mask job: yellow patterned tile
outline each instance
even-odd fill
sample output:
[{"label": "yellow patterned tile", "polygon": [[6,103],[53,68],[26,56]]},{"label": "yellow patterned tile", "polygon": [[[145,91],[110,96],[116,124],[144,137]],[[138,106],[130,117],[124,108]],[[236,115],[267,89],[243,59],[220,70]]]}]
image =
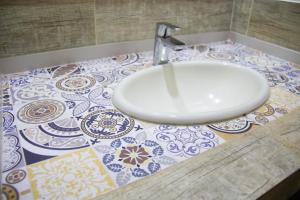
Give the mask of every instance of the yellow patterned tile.
[{"label": "yellow patterned tile", "polygon": [[97,157],[94,151],[90,148],[86,148],[67,154],[34,164],[27,166],[28,174],[31,183],[34,199],[90,199],[114,189],[115,185],[110,177],[107,173],[103,165]]},{"label": "yellow patterned tile", "polygon": [[293,110],[294,109],[299,106],[300,106],[300,97],[282,88],[278,87],[275,87],[271,89],[271,95],[269,99],[269,102],[273,104],[277,104],[278,106],[283,107],[289,111]]}]

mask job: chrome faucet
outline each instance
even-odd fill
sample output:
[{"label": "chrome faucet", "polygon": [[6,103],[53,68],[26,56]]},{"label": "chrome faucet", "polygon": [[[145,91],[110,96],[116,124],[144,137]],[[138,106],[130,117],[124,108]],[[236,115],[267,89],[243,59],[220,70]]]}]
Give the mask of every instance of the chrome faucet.
[{"label": "chrome faucet", "polygon": [[171,36],[171,32],[172,30],[176,31],[180,30],[180,27],[178,27],[169,23],[165,23],[161,22],[157,23],[156,30],[154,48],[153,65],[167,64],[169,60],[168,59],[168,55],[170,50],[177,50],[182,49],[183,45],[185,45],[184,43],[176,39]]}]

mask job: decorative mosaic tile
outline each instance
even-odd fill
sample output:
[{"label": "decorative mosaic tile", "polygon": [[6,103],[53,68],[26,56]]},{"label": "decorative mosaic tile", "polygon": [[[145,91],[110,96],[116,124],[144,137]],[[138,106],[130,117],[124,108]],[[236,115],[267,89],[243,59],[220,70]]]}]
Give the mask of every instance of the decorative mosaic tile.
[{"label": "decorative mosaic tile", "polygon": [[13,109],[10,105],[9,107],[2,107],[1,106],[0,111],[2,118],[2,126],[4,134],[7,133],[11,132],[9,131],[14,131],[15,126],[14,128],[13,124],[14,126],[15,117],[13,113]]},{"label": "decorative mosaic tile", "polygon": [[31,101],[26,101],[26,103],[15,104],[14,109],[17,128],[20,129],[29,128],[35,125],[40,124],[46,123],[50,122],[54,120],[58,120],[66,118],[72,116],[70,111],[67,108],[62,98],[52,97],[54,98],[48,99],[43,99]]},{"label": "decorative mosaic tile", "polygon": [[165,150],[171,153],[173,157],[177,157],[185,159],[199,154],[207,150],[215,147],[225,142],[226,141],[205,126],[204,125],[186,126],[161,125],[153,129],[149,129],[152,131],[150,133],[155,135],[156,140],[162,142],[165,146]]},{"label": "decorative mosaic tile", "polygon": [[130,54],[125,54],[113,57],[111,58],[114,60],[122,66],[132,65],[133,64],[139,60],[139,54],[137,53],[132,53]]},{"label": "decorative mosaic tile", "polygon": [[213,60],[239,64],[247,68],[255,70],[265,76],[271,88],[271,95],[268,101],[261,107],[245,116],[230,120],[206,125],[184,126],[174,126],[150,123],[131,118],[115,109],[111,101],[114,89],[123,79],[136,72],[152,66],[153,52],[148,51],[85,61],[50,67],[37,69],[15,74],[11,74],[1,77],[1,98],[4,105],[1,109],[3,122],[3,154],[3,161],[4,171],[2,175],[3,197],[15,199],[90,199],[113,189],[157,172],[176,163],[194,156],[234,138],[241,137],[256,127],[263,125],[288,113],[300,106],[300,66],[228,40],[221,42],[188,46],[179,51],[170,52],[170,62],[178,62],[196,60]]},{"label": "decorative mosaic tile", "polygon": [[92,73],[93,77],[97,80],[98,83],[104,87],[115,87],[113,86],[119,83],[119,82],[128,76],[149,66],[145,66],[141,63],[135,62],[135,63],[131,65],[127,65],[119,67],[113,67],[109,69],[97,70],[97,71]]},{"label": "decorative mosaic tile", "polygon": [[63,103],[59,101],[49,99],[45,100],[34,101],[22,107],[19,110],[17,115],[19,120],[25,123],[36,124],[48,122],[53,120],[57,118],[63,114],[65,110],[65,107]]},{"label": "decorative mosaic tile", "polygon": [[81,126],[80,124],[82,130],[89,139],[89,140],[92,145],[100,142],[103,143],[109,139],[116,139],[125,136],[130,133],[140,132],[144,128],[132,118],[127,116],[120,112],[114,109],[101,109],[90,113],[82,118],[80,120]]},{"label": "decorative mosaic tile", "polygon": [[66,64],[68,65],[57,66],[50,68],[47,69],[52,79],[54,79],[62,77],[69,75],[72,75],[81,72],[81,66],[76,64]]},{"label": "decorative mosaic tile", "polygon": [[95,153],[91,148],[85,148],[75,152],[67,154],[41,162],[27,166],[28,174],[31,184],[32,191],[34,199],[85,199],[91,199],[99,195],[112,190],[115,188],[115,184],[109,176],[102,163],[100,162]]},{"label": "decorative mosaic tile", "polygon": [[50,78],[50,77],[46,69],[44,68],[38,68],[40,69],[36,69],[29,71],[22,72],[20,73],[10,74],[9,77],[10,81],[10,85],[14,87],[24,86],[34,82],[35,83],[42,83],[49,80]]},{"label": "decorative mosaic tile", "polygon": [[2,194],[3,200],[7,199],[9,200],[16,199],[29,200],[33,199],[33,196],[32,196],[30,184],[28,180],[27,173],[26,169],[24,167],[22,168],[18,168],[2,174]]},{"label": "decorative mosaic tile", "polygon": [[247,119],[249,120],[249,119],[257,124],[262,125],[264,125],[270,122],[271,121],[275,120],[279,117],[283,116],[283,115],[288,113],[287,109],[286,109],[283,107],[281,107],[277,104],[272,104],[266,103],[255,111],[247,115]]},{"label": "decorative mosaic tile", "polygon": [[91,88],[96,84],[96,80],[92,77],[94,76],[84,75],[72,75],[70,76],[66,76],[58,80],[55,85],[60,90],[70,92],[74,92],[83,91],[87,90]]},{"label": "decorative mosaic tile", "polygon": [[121,138],[109,141],[106,145],[100,144],[93,146],[98,153],[103,163],[119,187],[120,186],[127,184],[138,179],[152,174],[156,172],[177,162],[174,158],[168,156],[162,146],[150,135],[143,131],[138,133],[131,133]]},{"label": "decorative mosaic tile", "polygon": [[89,146],[88,142],[80,128],[78,124],[76,119],[71,117],[72,118],[66,118],[61,120],[53,121],[21,130],[19,133],[27,164],[31,164],[42,160],[52,158],[50,157],[68,153],[78,149],[87,147]]},{"label": "decorative mosaic tile", "polygon": [[271,89],[271,95],[268,101],[272,104],[276,104],[281,107],[287,110],[287,111],[291,111],[299,106],[300,106],[300,97],[295,94],[287,90],[282,87],[275,87]]},{"label": "decorative mosaic tile", "polygon": [[2,171],[5,172],[10,171],[10,170],[24,166],[24,158],[21,146],[16,127],[14,126],[7,130],[6,129],[6,133],[2,138],[2,143],[3,141],[2,148]]},{"label": "decorative mosaic tile", "polygon": [[7,184],[3,184],[1,185],[2,189],[1,200],[2,198],[6,200],[6,199],[9,200],[18,200],[19,198],[19,194],[17,190],[14,186]]},{"label": "decorative mosaic tile", "polygon": [[29,101],[31,101],[43,99],[50,99],[58,95],[58,93],[55,89],[55,88],[52,84],[48,82],[43,82],[45,83],[33,83],[29,85],[26,85],[22,87],[18,87],[16,90],[12,89],[12,97],[14,104],[23,104]]},{"label": "decorative mosaic tile", "polygon": [[0,95],[1,93],[2,106],[7,107],[12,107],[12,99],[10,90],[9,85],[7,82],[1,86],[3,86],[3,88],[1,88],[1,92]]},{"label": "decorative mosaic tile", "polygon": [[78,62],[77,64],[81,66],[84,70],[86,72],[91,73],[89,74],[93,74],[96,72],[101,72],[104,70],[109,70],[121,67],[121,65],[112,57],[106,57],[108,58],[103,58],[91,60]]},{"label": "decorative mosaic tile", "polygon": [[91,112],[92,110],[97,109],[101,109],[112,106],[111,99],[113,92],[114,91],[110,88],[105,88],[101,85],[97,85],[94,89],[79,93],[68,93],[62,92],[61,95],[65,100],[66,106],[67,104],[68,109],[72,110],[72,114],[77,117],[81,116],[87,111]]},{"label": "decorative mosaic tile", "polygon": [[210,128],[217,131],[230,134],[239,134],[244,133],[250,130],[252,126],[253,123],[250,121],[245,117],[241,117],[236,119],[220,122],[207,125]]},{"label": "decorative mosaic tile", "polygon": [[299,80],[294,80],[290,81],[283,86],[283,88],[296,95],[300,96],[300,80],[298,79]]}]

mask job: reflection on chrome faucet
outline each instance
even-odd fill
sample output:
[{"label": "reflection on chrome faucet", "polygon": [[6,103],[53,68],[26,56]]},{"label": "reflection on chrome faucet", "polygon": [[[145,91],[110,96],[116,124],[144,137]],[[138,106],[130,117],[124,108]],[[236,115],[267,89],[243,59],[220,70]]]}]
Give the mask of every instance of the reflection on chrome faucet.
[{"label": "reflection on chrome faucet", "polygon": [[182,49],[182,48],[185,44],[182,42],[172,37],[171,34],[172,30],[176,31],[180,30],[180,28],[176,26],[169,23],[165,23],[162,22],[158,23],[157,22],[156,31],[154,48],[153,65],[157,65],[164,64],[168,63],[168,55],[170,50],[175,50]]}]

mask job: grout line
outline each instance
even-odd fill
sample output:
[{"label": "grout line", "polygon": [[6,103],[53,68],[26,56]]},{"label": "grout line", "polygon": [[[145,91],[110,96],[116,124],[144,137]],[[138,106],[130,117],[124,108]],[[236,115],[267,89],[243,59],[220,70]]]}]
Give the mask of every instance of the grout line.
[{"label": "grout line", "polygon": [[254,0],[252,0],[250,7],[250,11],[249,14],[247,26],[246,30],[245,35],[249,35],[248,34],[250,23],[252,16],[252,12],[253,8]]},{"label": "grout line", "polygon": [[232,31],[232,27],[234,15],[235,7],[235,0],[233,0],[232,7],[231,19],[230,24],[229,30]]}]

